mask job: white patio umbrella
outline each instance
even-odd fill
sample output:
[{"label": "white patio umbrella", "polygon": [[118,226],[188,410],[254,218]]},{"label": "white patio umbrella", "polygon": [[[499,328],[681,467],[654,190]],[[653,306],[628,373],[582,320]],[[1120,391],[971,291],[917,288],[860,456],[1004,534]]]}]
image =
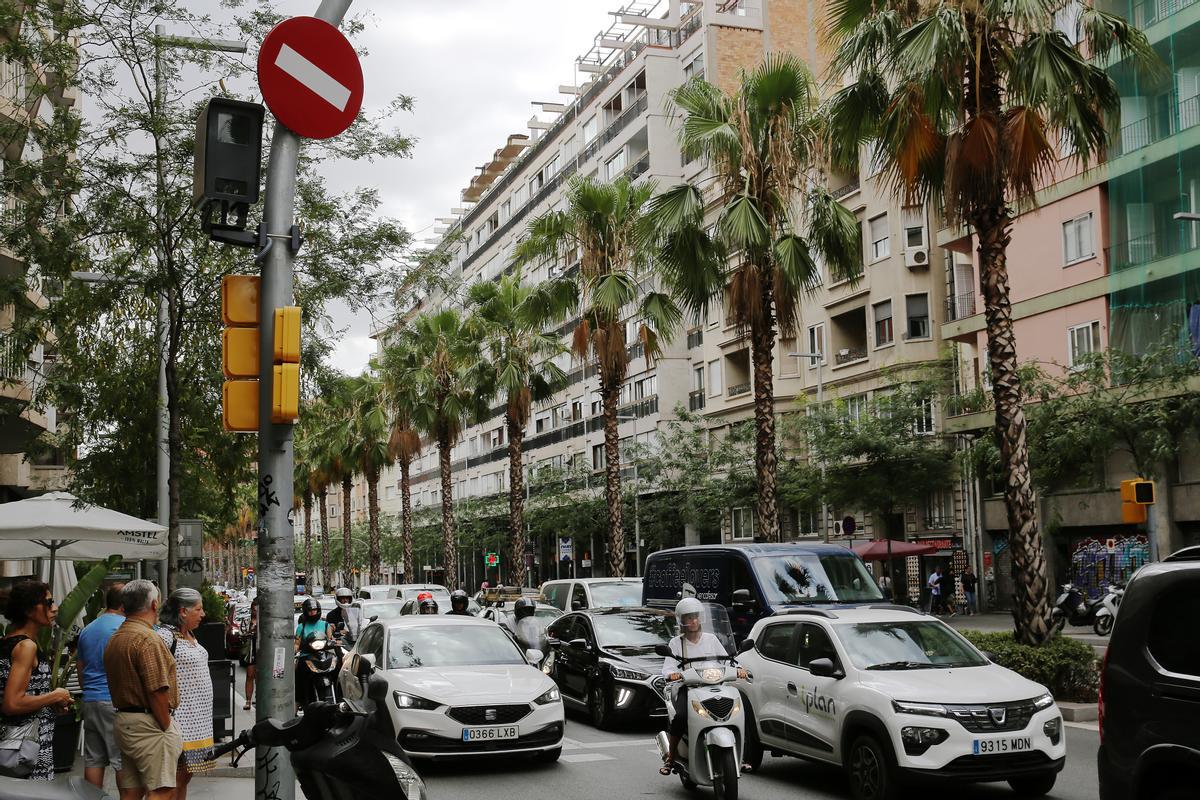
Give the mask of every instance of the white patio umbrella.
[{"label": "white patio umbrella", "polygon": [[28,499],[0,505],[0,560],[48,557],[52,566],[58,558],[84,560],[102,560],[114,554],[128,560],[161,560],[167,555],[167,529],[157,524],[112,510],[84,503],[67,492],[54,492]]}]

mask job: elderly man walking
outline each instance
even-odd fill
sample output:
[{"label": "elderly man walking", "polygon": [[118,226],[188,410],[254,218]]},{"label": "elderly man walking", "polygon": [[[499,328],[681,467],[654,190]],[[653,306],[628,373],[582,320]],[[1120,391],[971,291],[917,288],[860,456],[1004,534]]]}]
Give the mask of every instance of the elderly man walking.
[{"label": "elderly man walking", "polygon": [[111,638],[103,656],[116,715],[114,734],[122,756],[122,771],[118,786],[122,800],[136,800],[148,794],[149,800],[172,800],[175,794],[177,765],[182,751],[182,735],[171,714],[179,702],[175,661],[164,642],[152,628],[158,617],[160,596],[152,582],[138,579],[128,583],[121,593],[126,620]]},{"label": "elderly man walking", "polygon": [[119,782],[122,768],[120,752],[115,741],[113,731],[115,712],[110,693],[103,657],[108,642],[124,621],[122,594],[124,583],[115,583],[106,591],[106,610],[84,628],[79,637],[77,652],[78,671],[83,689],[83,746],[85,766],[84,774],[87,781],[102,788],[105,768],[111,766],[116,773]]}]

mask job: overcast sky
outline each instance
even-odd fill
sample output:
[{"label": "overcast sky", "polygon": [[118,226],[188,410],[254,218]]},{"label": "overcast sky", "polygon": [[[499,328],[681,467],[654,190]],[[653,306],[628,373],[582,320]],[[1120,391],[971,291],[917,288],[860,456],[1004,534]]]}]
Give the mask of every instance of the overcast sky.
[{"label": "overcast sky", "polygon": [[[352,13],[370,10],[368,29],[360,41],[370,52],[364,62],[365,108],[379,108],[399,92],[415,99],[413,114],[398,119],[398,128],[419,140],[409,160],[373,165],[351,165],[330,181],[379,186],[384,202],[384,213],[397,217],[420,239],[432,235],[432,222],[459,204],[461,190],[511,133],[528,133],[527,122],[535,110],[530,101],[566,102],[557,86],[575,82],[574,59],[588,50],[596,34],[608,27],[620,0],[436,0],[420,3],[409,0],[358,0],[351,8]],[[335,311],[336,324],[348,328],[335,352],[334,365],[347,373],[358,374],[374,351],[368,316]],[[311,13],[316,0],[287,1],[283,7],[293,14]]]}]

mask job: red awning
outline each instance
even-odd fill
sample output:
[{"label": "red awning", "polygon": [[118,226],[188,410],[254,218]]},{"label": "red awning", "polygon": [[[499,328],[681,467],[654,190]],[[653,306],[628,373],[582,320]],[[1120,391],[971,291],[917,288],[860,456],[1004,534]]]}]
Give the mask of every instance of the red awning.
[{"label": "red awning", "polygon": [[938,547],[917,542],[909,542],[896,540],[878,539],[862,544],[856,545],[852,548],[855,553],[865,560],[886,560],[890,557],[902,557],[933,554],[939,551]]}]

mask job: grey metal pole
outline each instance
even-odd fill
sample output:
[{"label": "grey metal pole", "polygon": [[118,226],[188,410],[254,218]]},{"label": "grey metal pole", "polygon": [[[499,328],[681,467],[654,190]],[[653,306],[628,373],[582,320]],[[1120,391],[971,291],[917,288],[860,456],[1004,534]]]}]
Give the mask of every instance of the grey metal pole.
[{"label": "grey metal pole", "polygon": [[[167,330],[169,323],[167,296],[165,289],[159,293],[156,327],[156,341],[159,355],[158,364],[156,420],[156,487],[158,524],[169,528],[170,497],[169,492],[170,453],[169,446],[169,423],[167,381]],[[164,72],[162,39],[165,34],[165,26],[158,23],[155,27],[155,93],[154,102],[156,116],[162,113],[165,104],[166,80]],[[157,162],[157,182],[156,217],[161,226],[165,214],[166,168],[163,154],[168,146],[159,124],[159,134],[156,138]],[[168,584],[170,558],[176,549],[175,532],[168,530],[168,545],[167,558],[159,562],[159,587],[164,594],[172,589]],[[160,276],[165,267],[166,256],[160,240],[155,247]]]},{"label": "grey metal pole", "polygon": [[[265,355],[274,351],[274,309],[292,305],[294,254],[289,246],[294,220],[294,209],[300,140],[296,134],[276,122],[272,136],[263,212],[263,227],[270,243],[261,266],[260,317],[259,485],[258,560],[256,576],[260,616],[256,719],[289,719],[295,715],[292,608],[295,573],[292,498],[294,463],[292,424],[272,424],[273,362]],[[259,746],[256,751],[255,800],[295,800],[295,774],[285,750]],[[338,27],[352,0],[323,0],[314,16]]]},{"label": "grey metal pole", "polygon": [[[813,359],[816,364],[817,370],[817,398],[818,406],[823,405],[823,357],[818,357]],[[822,495],[822,529],[823,539],[825,543],[829,543],[828,505],[824,498],[824,492]],[[822,479],[824,478],[825,468],[825,462],[822,460],[820,467]]]}]

